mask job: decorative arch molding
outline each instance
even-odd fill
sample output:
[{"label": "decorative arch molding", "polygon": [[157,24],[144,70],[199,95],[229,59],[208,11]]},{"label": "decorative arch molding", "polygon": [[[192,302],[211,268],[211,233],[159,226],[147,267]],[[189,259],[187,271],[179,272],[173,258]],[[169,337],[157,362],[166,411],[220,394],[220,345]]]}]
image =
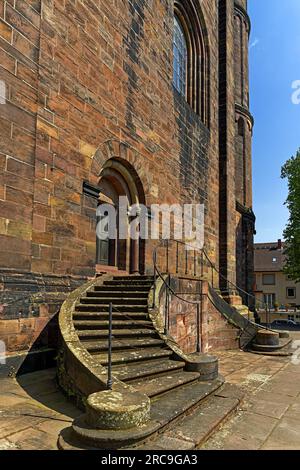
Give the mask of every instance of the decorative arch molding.
[{"label": "decorative arch molding", "polygon": [[[104,204],[114,205],[117,209],[119,206],[119,196],[126,196],[129,206],[142,204],[146,206],[145,187],[144,181],[142,181],[138,172],[143,168],[143,175],[145,175],[145,159],[135,150],[125,143],[117,140],[107,140],[97,150],[92,158],[90,173],[89,184],[94,186],[94,191],[98,200],[99,205]],[[100,237],[97,238],[97,264],[104,270],[108,267],[131,273],[143,273],[145,268],[145,241],[141,239],[138,240],[119,238],[119,231],[116,239],[104,239]],[[128,215],[128,219],[126,223],[129,223],[131,215]]]},{"label": "decorative arch molding", "polygon": [[247,108],[243,107],[236,103],[235,107],[236,115],[236,121],[237,123],[240,118],[241,117],[246,120],[249,130],[252,134],[254,125],[254,119],[252,115]]},{"label": "decorative arch molding", "polygon": [[178,19],[185,33],[188,49],[187,80],[187,101],[193,109],[200,117],[204,124],[209,128],[210,115],[209,100],[210,82],[210,67],[209,44],[209,38],[203,14],[198,0],[174,0],[174,13]]},{"label": "decorative arch molding", "polygon": [[245,8],[236,2],[235,1],[234,8],[234,12],[235,16],[239,17],[241,21],[243,21],[245,24],[248,35],[250,36],[251,30],[251,21],[249,16]]},{"label": "decorative arch molding", "polygon": [[[98,185],[99,179],[108,168],[114,169],[120,173],[131,186],[131,191],[133,187],[137,187],[141,195],[148,194],[150,193],[151,180],[150,182],[147,177],[142,177],[142,175],[150,175],[150,171],[147,171],[147,163],[138,151],[130,146],[128,143],[115,139],[111,139],[104,142],[99,146],[92,159],[90,170],[90,180],[91,184]],[[141,203],[145,204],[147,202],[140,199]]]}]

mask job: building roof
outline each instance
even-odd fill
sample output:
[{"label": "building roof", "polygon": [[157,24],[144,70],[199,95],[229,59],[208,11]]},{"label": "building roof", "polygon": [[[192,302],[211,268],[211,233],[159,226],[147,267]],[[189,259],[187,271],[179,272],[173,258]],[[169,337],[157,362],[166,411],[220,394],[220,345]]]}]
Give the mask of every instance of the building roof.
[{"label": "building roof", "polygon": [[272,243],[258,243],[254,245],[254,270],[257,272],[282,272],[285,262],[284,247],[284,243],[278,240],[278,242]]}]

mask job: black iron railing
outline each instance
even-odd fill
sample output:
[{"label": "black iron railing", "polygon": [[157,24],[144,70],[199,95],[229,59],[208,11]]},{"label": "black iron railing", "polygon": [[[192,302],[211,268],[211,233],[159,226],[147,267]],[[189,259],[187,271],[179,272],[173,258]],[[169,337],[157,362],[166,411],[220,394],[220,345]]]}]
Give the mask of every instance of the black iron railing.
[{"label": "black iron railing", "polygon": [[[153,297],[153,308],[155,308],[157,299],[157,282],[160,278],[165,288],[165,300],[164,331],[166,336],[169,332],[170,328],[170,297],[173,296],[182,302],[196,307],[196,351],[201,353],[201,327],[203,307],[203,299],[208,294],[203,293],[204,258],[203,250],[198,250],[191,246],[183,242],[175,240],[167,240],[160,243],[153,253],[154,276]],[[180,275],[191,276],[200,283],[200,292],[193,292],[177,293],[172,286],[172,276],[180,277]],[[164,275],[159,266],[158,255],[159,248],[165,248],[165,256],[161,257],[165,261],[166,272]],[[171,261],[172,257],[171,248],[175,245],[175,268],[172,273]],[[199,300],[188,300],[182,296],[187,295],[199,296]],[[180,256],[180,248],[185,250]],[[180,263],[180,257],[183,261],[183,264]]]},{"label": "black iron railing", "polygon": [[108,365],[107,369],[108,369],[107,390],[112,390],[113,381],[112,376],[112,351],[113,331],[113,327],[112,323],[113,319],[113,307],[112,303],[110,303],[109,308],[109,324],[108,345]]},{"label": "black iron railing", "polygon": [[[259,304],[265,312],[268,326],[263,328],[269,329],[270,317],[270,310],[267,304],[259,300],[252,294],[247,292],[225,276],[219,270],[209,257],[205,249],[199,249],[183,241],[175,240],[163,240],[155,249],[153,253],[153,268],[154,276],[153,299],[153,306],[156,306],[157,286],[158,277],[162,280],[166,287],[168,295],[173,295],[182,301],[191,304],[197,305],[197,323],[202,321],[198,321],[199,316],[198,309],[200,312],[200,317],[203,310],[203,291],[202,284],[203,280],[210,282],[212,288],[218,290],[221,280],[225,281],[225,287],[220,293],[234,293],[240,295],[246,299],[246,305],[248,309],[248,321],[253,324],[251,316],[256,310],[256,305]],[[199,301],[188,301],[177,294],[171,287],[171,281],[172,275],[177,275],[192,276],[193,278],[201,280],[201,293]],[[170,303],[168,299],[165,306],[166,313],[169,314]],[[168,331],[169,319],[165,319],[165,330]],[[158,255],[160,250],[164,250],[160,257]],[[168,276],[167,280],[163,273]]]}]

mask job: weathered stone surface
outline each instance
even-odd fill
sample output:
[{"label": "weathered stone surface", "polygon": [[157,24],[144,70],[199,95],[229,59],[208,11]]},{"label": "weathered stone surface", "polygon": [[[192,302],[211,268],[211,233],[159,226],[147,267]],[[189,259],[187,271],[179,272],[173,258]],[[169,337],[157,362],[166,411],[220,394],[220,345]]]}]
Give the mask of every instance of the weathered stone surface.
[{"label": "weathered stone surface", "polygon": [[86,419],[89,425],[96,429],[106,430],[121,429],[128,429],[140,426],[146,423],[150,418],[150,401],[147,396],[130,390],[121,392],[107,390],[89,396],[87,401],[86,410],[87,415]]},{"label": "weathered stone surface", "polygon": [[[172,83],[173,5],[171,1],[159,1],[153,10],[151,3],[139,0],[109,8],[104,0],[94,3],[67,2],[51,9],[47,3],[26,1],[9,3],[0,12],[0,38],[2,54],[0,77],[9,88],[9,99],[0,109],[1,126],[0,231],[4,241],[0,245],[0,264],[3,268],[14,269],[26,280],[25,271],[45,274],[90,276],[95,273],[96,255],[95,230],[97,200],[83,193],[83,182],[98,186],[101,168],[113,159],[123,161],[125,167],[131,168],[135,179],[140,181],[148,206],[153,203],[180,204],[205,203],[205,246],[212,260],[235,281],[236,264],[242,281],[246,276],[251,290],[251,250],[246,258],[246,246],[250,246],[253,231],[251,185],[251,140],[252,124],[248,100],[248,54],[247,49],[249,22],[246,12],[236,8],[234,1],[203,0],[199,7],[204,39],[203,51],[210,58],[200,80],[203,87],[197,105],[177,92]],[[213,311],[204,319],[203,346],[227,349],[237,345],[235,330]],[[192,310],[185,326],[182,314],[173,325],[186,352],[194,351],[196,335],[187,332],[194,322]],[[146,246],[141,270],[153,273],[152,254],[154,242],[150,241]],[[21,308],[28,313],[28,302],[25,298],[16,308],[8,307],[7,316],[17,316]],[[10,348],[31,347],[26,338],[19,342],[10,338]],[[49,290],[48,283],[44,286],[37,281],[40,293]],[[245,160],[245,174],[241,177],[241,169]],[[32,289],[25,284],[24,293],[29,293]],[[209,318],[213,320],[210,328],[206,329]],[[243,207],[237,210],[236,199]],[[242,127],[245,135],[238,133]]]},{"label": "weathered stone surface", "polygon": [[279,333],[273,332],[274,331],[263,330],[259,330],[257,333],[255,341],[257,345],[266,345],[275,346],[279,345]]}]

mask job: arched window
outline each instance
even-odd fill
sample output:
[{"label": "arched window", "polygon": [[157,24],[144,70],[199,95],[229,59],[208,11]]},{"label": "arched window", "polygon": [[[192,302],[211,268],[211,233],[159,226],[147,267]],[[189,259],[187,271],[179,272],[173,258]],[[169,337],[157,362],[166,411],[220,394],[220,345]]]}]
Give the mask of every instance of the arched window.
[{"label": "arched window", "polygon": [[188,103],[206,125],[209,126],[209,60],[207,35],[201,10],[198,0],[174,0],[174,21],[173,44],[173,85],[178,92],[183,95]]},{"label": "arched window", "polygon": [[187,44],[185,34],[180,22],[176,15],[174,17],[174,25],[173,48],[173,82],[175,87],[180,94],[186,96],[187,88]]}]

